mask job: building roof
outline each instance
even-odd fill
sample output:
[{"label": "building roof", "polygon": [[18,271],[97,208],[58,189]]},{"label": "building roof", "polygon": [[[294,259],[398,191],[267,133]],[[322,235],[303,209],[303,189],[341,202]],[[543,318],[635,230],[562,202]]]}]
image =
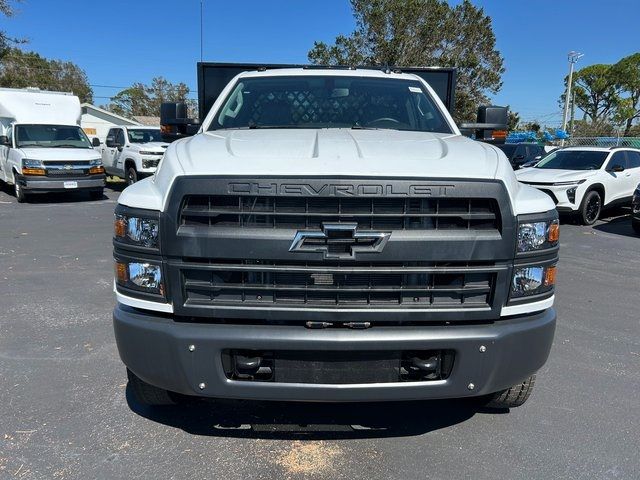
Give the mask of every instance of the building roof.
[{"label": "building roof", "polygon": [[136,120],[139,124],[147,126],[160,126],[160,117],[158,116],[133,116],[134,120]]},{"label": "building roof", "polygon": [[141,123],[135,120],[119,115],[96,106],[88,103],[81,103],[81,109],[83,114],[90,110],[96,116],[117,125],[141,125]]}]

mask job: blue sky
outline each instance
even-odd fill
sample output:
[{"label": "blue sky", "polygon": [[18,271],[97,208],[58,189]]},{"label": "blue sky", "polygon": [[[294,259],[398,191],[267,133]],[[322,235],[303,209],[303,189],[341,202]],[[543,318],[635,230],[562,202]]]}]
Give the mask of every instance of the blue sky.
[{"label": "blue sky", "polygon": [[[45,0],[23,0],[18,6],[18,15],[8,20],[2,17],[2,27],[12,35],[28,38],[27,47],[47,57],[74,61],[85,69],[93,86],[96,105],[104,103],[121,88],[137,81],[149,82],[152,77],[161,75],[174,82],[183,81],[196,91],[196,63],[200,57],[199,26],[200,0],[111,0],[107,1]],[[575,49],[585,54],[579,65],[615,62],[620,58],[640,50],[640,0],[612,0],[605,2],[590,0],[540,0],[533,2],[518,0],[474,0],[492,17],[498,48],[504,56],[506,71],[502,90],[494,99],[495,104],[510,104],[523,120],[537,119],[553,127],[561,121],[561,113],[557,101],[563,89],[563,78],[567,71],[566,52]],[[239,2],[224,0],[204,0],[204,59],[210,61],[304,63],[314,40],[332,41],[338,33],[349,34],[355,27],[348,0],[246,0]]]}]

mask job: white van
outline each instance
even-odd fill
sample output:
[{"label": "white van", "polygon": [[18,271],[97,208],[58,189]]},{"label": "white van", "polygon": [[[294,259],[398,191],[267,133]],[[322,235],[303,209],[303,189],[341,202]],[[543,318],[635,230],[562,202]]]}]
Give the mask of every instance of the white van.
[{"label": "white van", "polygon": [[17,202],[24,202],[27,196],[34,193],[83,189],[90,192],[91,198],[96,199],[102,198],[105,181],[105,174],[100,153],[95,150],[92,143],[79,125],[81,114],[79,98],[70,93],[53,92],[30,88],[24,89],[0,88],[0,180],[14,186]]}]

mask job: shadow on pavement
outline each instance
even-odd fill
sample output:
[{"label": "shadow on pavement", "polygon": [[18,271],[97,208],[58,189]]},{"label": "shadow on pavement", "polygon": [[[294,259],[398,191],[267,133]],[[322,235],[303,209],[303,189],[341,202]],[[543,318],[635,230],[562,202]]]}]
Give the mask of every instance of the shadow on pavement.
[{"label": "shadow on pavement", "polygon": [[115,181],[111,179],[108,179],[106,183],[105,188],[115,192],[121,192],[127,187],[127,183],[123,180],[119,180]]},{"label": "shadow on pavement", "polygon": [[126,391],[127,402],[132,411],[145,418],[165,425],[181,429],[191,434],[222,437],[298,440],[304,439],[315,440],[398,437],[420,435],[466,421],[475,414],[483,411],[471,400],[451,400],[371,403],[323,403],[279,402],[231,400],[207,400],[189,399],[177,406],[161,407],[148,407],[137,403],[129,386]]},{"label": "shadow on pavement", "polygon": [[607,217],[601,218],[602,222],[592,227],[594,230],[607,233],[639,238],[639,235],[635,233],[632,227],[631,215],[626,212],[624,216],[612,217]]}]

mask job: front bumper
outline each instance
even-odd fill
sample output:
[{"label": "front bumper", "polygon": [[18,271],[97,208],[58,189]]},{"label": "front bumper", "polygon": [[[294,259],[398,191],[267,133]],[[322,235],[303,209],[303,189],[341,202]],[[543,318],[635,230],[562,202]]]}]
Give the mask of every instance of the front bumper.
[{"label": "front bumper", "polygon": [[[85,189],[91,189],[98,190],[105,186],[105,174],[97,174],[99,175],[81,176],[71,176],[63,178],[55,178],[43,176],[20,176],[16,178],[25,191],[36,193],[43,193],[61,191],[71,191]],[[70,187],[68,182],[76,182],[77,187]]]},{"label": "front bumper", "polygon": [[[582,184],[578,185],[567,185],[559,186],[547,185],[527,184],[530,186],[536,188],[550,196],[556,205],[556,209],[560,212],[576,212],[579,208],[581,199],[584,194],[584,188]],[[574,197],[574,202],[570,201],[567,190],[577,187]]]},{"label": "front bumper", "polygon": [[[510,387],[536,372],[547,360],[555,331],[556,315],[553,309],[505,319],[493,323],[472,325],[373,327],[366,330],[335,329],[313,330],[302,326],[181,323],[173,321],[170,316],[163,316],[117,304],[113,314],[115,336],[121,359],[130,370],[147,383],[182,394],[222,398],[309,401],[363,401],[414,400],[485,395]],[[394,351],[448,349],[455,351],[455,360],[450,376],[445,380],[410,382],[338,384],[288,383],[241,381],[227,379],[222,362],[222,351],[228,349],[253,350],[322,351]]]}]

